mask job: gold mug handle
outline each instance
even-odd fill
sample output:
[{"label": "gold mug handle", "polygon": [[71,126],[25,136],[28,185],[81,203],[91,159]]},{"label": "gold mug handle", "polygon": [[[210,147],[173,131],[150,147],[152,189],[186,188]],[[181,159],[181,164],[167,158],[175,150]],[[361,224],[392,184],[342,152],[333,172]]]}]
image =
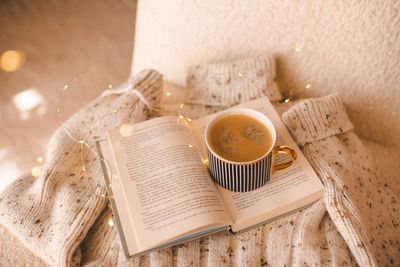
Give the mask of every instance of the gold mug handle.
[{"label": "gold mug handle", "polygon": [[287,163],[276,165],[273,166],[272,169],[273,172],[285,169],[293,165],[295,162],[297,158],[297,154],[295,150],[292,148],[288,146],[282,145],[278,145],[280,146],[275,146],[272,152],[273,153],[273,157],[275,157],[276,154],[283,154],[288,155],[291,159],[291,161]]}]

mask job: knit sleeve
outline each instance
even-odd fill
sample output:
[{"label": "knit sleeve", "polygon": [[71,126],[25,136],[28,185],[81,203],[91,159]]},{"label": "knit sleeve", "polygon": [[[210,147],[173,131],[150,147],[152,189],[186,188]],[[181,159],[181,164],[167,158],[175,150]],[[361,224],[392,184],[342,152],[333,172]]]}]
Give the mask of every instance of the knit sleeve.
[{"label": "knit sleeve", "polygon": [[[5,190],[0,193],[0,224],[4,227],[36,255],[52,266],[79,266],[82,254],[82,249],[80,245],[93,225],[97,222],[98,216],[105,209],[107,202],[105,195],[107,186],[104,182],[99,156],[92,148],[96,138],[105,137],[109,130],[119,128],[123,122],[137,123],[146,119],[150,109],[158,105],[161,97],[162,79],[161,74],[154,70],[145,70],[128,80],[121,88],[128,86],[129,90],[125,93],[101,97],[94,100],[62,124],[65,128],[60,127],[52,136],[47,147],[46,161],[43,165],[39,177],[35,177],[30,174],[24,175],[9,185]],[[111,233],[102,231],[101,237],[97,232],[97,239],[103,238],[106,243]],[[78,140],[83,139],[84,143],[76,142],[72,137]],[[134,92],[140,92],[140,96]]]},{"label": "knit sleeve", "polygon": [[286,125],[289,129],[297,143],[301,145],[328,137],[337,134],[353,130],[353,126],[346,113],[341,93],[335,93],[322,98],[306,100],[294,106],[282,115],[282,118]]},{"label": "knit sleeve", "polygon": [[347,244],[352,254],[360,266],[399,266],[399,251],[400,237],[398,213],[400,209],[399,199],[390,189],[387,184],[383,184],[376,170],[373,154],[364,145],[352,130],[353,127],[346,114],[341,94],[333,94],[322,98],[306,100],[290,108],[283,116],[284,122],[297,142],[302,145],[302,151],[320,178],[325,187],[323,200],[327,211],[334,224]]},{"label": "knit sleeve", "polygon": [[265,55],[246,59],[232,62],[226,62],[202,65],[195,66],[189,69],[187,76],[187,87],[189,91],[189,95],[187,101],[188,103],[215,106],[230,106],[244,102],[266,95],[272,101],[279,101],[282,97],[278,89],[277,85],[275,61],[272,57]]}]

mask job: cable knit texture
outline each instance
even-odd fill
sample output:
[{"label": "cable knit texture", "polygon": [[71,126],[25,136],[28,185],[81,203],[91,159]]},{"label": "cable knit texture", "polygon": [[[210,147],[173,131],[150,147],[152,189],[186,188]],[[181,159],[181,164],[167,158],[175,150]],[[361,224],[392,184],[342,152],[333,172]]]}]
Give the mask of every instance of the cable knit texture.
[{"label": "cable knit texture", "polygon": [[[283,118],[290,131],[298,144],[301,145],[314,141],[319,140],[325,137],[350,131],[353,129],[353,125],[348,118],[343,104],[343,100],[341,96],[337,95],[334,97],[327,97],[319,99],[314,99],[306,100],[289,111]],[[321,114],[325,114],[325,118],[321,118]]]},{"label": "cable knit texture", "polygon": [[[111,244],[104,244],[108,254],[102,253],[101,262],[108,262],[114,259],[113,263],[122,266],[140,265],[163,266],[191,265],[216,266],[269,265],[273,266],[294,265],[312,266],[316,265],[347,266],[376,266],[388,264],[397,264],[400,253],[398,220],[394,215],[400,207],[396,197],[385,185],[380,185],[369,153],[352,131],[352,126],[345,113],[341,95],[336,94],[324,98],[308,100],[295,106],[283,115],[284,123],[292,130],[292,134],[296,140],[307,140],[302,143],[303,152],[314,168],[326,187],[324,198],[309,207],[239,235],[229,236],[223,233],[204,238],[128,260],[124,257],[117,239]],[[191,113],[194,119],[196,114],[202,116],[219,110],[215,106],[199,109],[199,105],[186,105],[185,114]],[[305,123],[315,131],[311,138],[304,139],[308,127],[297,129],[298,121],[291,119],[296,116],[303,118]],[[114,231],[107,226],[106,216],[103,220],[98,222],[105,230]],[[98,251],[91,251],[98,256]],[[227,102],[227,106],[235,104]]]},{"label": "cable knit texture", "polygon": [[268,96],[271,101],[280,101],[282,97],[278,89],[276,81],[277,81],[275,65],[275,60],[270,56],[259,56],[254,58],[245,59],[228,63],[220,63],[204,65],[198,65],[190,68],[187,77],[187,88],[189,91],[188,103],[218,106],[222,106],[228,103],[239,103],[248,101],[264,94]]},{"label": "cable knit texture", "polygon": [[[241,234],[231,236],[221,233],[130,259],[125,258],[116,229],[107,225],[112,213],[106,200],[98,195],[106,192],[98,160],[89,153],[84,154],[84,159],[92,162],[87,171],[88,178],[84,177],[81,169],[79,145],[71,141],[64,131],[58,130],[50,142],[49,151],[43,173],[38,179],[28,176],[22,177],[3,192],[0,209],[2,213],[0,217],[1,223],[38,256],[51,265],[117,266],[260,266],[315,266],[322,265],[359,266],[400,265],[400,235],[398,214],[400,207],[399,201],[386,185],[380,183],[369,153],[352,131],[352,126],[345,112],[341,95],[335,94],[323,98],[306,100],[294,106],[283,114],[283,120],[325,186],[324,198],[308,207]],[[146,118],[147,110],[134,94],[127,93],[120,96],[111,96],[95,101],[68,121],[66,125],[74,135],[85,137],[92,130],[95,135],[103,135],[108,129],[119,126],[124,121],[138,122]],[[160,83],[159,74],[150,71],[142,73],[133,85],[153,104],[157,103]],[[185,106],[184,114],[190,114],[193,119],[223,109],[219,106],[205,106],[194,104]],[[224,106],[237,104],[233,95]],[[93,116],[95,125],[89,124]],[[109,112],[118,108],[118,113]]]},{"label": "cable knit texture", "polygon": [[283,119],[290,131],[303,147],[303,152],[314,168],[318,171],[325,186],[324,200],[327,211],[355,257],[361,266],[378,265],[399,265],[400,247],[400,221],[398,216],[400,205],[398,198],[388,187],[379,180],[370,153],[351,130],[352,126],[347,118],[342,101],[341,95],[337,94],[317,99],[307,100],[293,107],[283,115]]}]

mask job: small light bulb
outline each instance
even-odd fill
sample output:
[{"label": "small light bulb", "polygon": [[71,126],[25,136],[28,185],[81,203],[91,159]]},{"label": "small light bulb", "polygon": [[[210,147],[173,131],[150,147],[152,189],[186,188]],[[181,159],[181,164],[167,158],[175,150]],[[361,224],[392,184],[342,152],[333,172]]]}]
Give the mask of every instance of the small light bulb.
[{"label": "small light bulb", "polygon": [[79,140],[79,143],[83,144],[85,141],[83,140]]},{"label": "small light bulb", "polygon": [[183,119],[183,115],[179,115],[179,118],[182,119]]},{"label": "small light bulb", "polygon": [[297,52],[301,52],[302,50],[302,48],[300,47],[296,47],[295,50]]},{"label": "small light bulb", "polygon": [[82,166],[82,169],[85,173],[86,169],[85,166]]},{"label": "small light bulb", "polygon": [[189,149],[190,148],[193,148],[193,145],[192,144],[188,144]]},{"label": "small light bulb", "polygon": [[286,103],[290,102],[290,98],[288,98],[283,101]]},{"label": "small light bulb", "polygon": [[112,84],[109,84],[108,87],[110,89],[113,87]]},{"label": "small light bulb", "polygon": [[172,94],[172,93],[168,91],[167,93],[166,91],[166,96],[171,96]]},{"label": "small light bulb", "polygon": [[113,218],[110,218],[108,222],[109,226],[112,227],[114,226],[114,222]]},{"label": "small light bulb", "polygon": [[191,118],[187,118],[188,122],[191,122],[193,120]]},{"label": "small light bulb", "polygon": [[64,90],[68,89],[69,86],[67,85],[65,85],[63,89]]},{"label": "small light bulb", "polygon": [[306,87],[307,89],[311,88],[311,84],[307,84]]},{"label": "small light bulb", "polygon": [[126,137],[130,137],[133,133],[133,128],[131,124],[129,123],[123,123],[120,128],[120,132],[121,136]]},{"label": "small light bulb", "polygon": [[37,158],[36,156],[36,160],[38,163],[42,163],[44,160],[44,158],[40,156],[38,156]]},{"label": "small light bulb", "polygon": [[208,167],[208,159],[202,159],[203,165],[207,167]]},{"label": "small light bulb", "polygon": [[40,167],[36,166],[35,168],[34,166],[31,170],[31,172],[32,176],[37,177],[39,177],[41,173],[41,171],[42,171]]},{"label": "small light bulb", "polygon": [[238,76],[241,77],[244,75],[242,73],[238,73]]}]

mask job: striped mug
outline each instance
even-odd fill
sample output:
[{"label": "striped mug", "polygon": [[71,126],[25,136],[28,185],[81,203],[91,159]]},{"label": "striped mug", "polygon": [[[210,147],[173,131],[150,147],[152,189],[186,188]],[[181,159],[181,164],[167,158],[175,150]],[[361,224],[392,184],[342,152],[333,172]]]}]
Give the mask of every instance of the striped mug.
[{"label": "striped mug", "polygon": [[[295,150],[288,146],[280,145],[276,146],[276,130],[270,119],[263,114],[255,110],[247,108],[234,108],[220,113],[211,119],[206,126],[205,135],[205,141],[207,149],[208,163],[209,170],[214,181],[221,186],[229,190],[236,192],[246,192],[257,189],[266,183],[270,178],[272,172],[279,170],[285,169],[293,165],[296,160],[296,154]],[[272,138],[266,153],[254,160],[246,162],[237,162],[229,160],[216,153],[210,144],[213,126],[222,119],[232,115],[245,115],[255,119],[266,127],[270,133]],[[286,154],[291,158],[290,162],[278,165],[272,165],[277,154]]]}]

